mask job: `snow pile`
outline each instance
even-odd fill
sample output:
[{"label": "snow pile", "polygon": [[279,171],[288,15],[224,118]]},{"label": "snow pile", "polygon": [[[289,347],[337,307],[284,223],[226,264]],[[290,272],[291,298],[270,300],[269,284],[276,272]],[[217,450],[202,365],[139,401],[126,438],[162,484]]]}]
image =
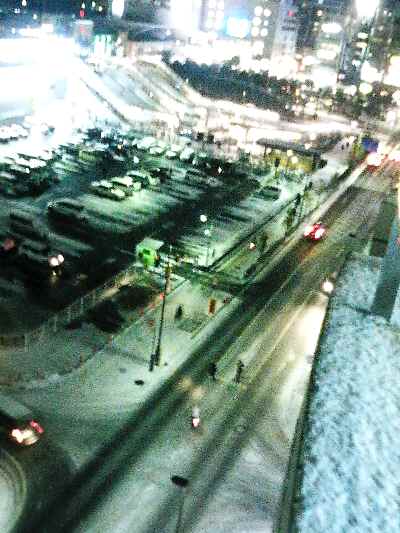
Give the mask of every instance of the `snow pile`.
[{"label": "snow pile", "polygon": [[400,331],[381,318],[370,315],[366,311],[374,296],[380,260],[361,256],[348,262],[338,284],[337,294],[333,298],[327,329],[320,348],[320,355],[315,368],[314,381],[303,446],[303,469],[294,530],[302,533],[341,532],[363,533],[370,532],[391,533],[398,530],[400,511],[400,453],[398,443],[400,431],[400,392],[398,384],[400,373]]},{"label": "snow pile", "polygon": [[393,312],[391,319],[392,324],[400,328],[400,289],[397,294],[396,300]]}]

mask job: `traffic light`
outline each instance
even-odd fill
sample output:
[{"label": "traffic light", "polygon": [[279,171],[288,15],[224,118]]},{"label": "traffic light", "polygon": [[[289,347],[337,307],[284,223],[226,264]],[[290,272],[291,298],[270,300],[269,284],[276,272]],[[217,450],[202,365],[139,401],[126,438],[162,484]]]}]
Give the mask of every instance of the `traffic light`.
[{"label": "traffic light", "polygon": [[82,18],[86,17],[85,16],[85,11],[84,9],[80,9],[79,13],[79,17]]}]

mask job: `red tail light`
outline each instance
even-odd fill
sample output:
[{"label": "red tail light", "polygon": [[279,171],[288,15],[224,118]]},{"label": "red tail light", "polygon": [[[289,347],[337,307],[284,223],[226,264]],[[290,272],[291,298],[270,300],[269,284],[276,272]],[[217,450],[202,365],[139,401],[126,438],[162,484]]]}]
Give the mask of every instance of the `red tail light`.
[{"label": "red tail light", "polygon": [[40,424],[33,420],[32,419],[29,424],[32,428],[40,434],[44,433],[44,430]]}]

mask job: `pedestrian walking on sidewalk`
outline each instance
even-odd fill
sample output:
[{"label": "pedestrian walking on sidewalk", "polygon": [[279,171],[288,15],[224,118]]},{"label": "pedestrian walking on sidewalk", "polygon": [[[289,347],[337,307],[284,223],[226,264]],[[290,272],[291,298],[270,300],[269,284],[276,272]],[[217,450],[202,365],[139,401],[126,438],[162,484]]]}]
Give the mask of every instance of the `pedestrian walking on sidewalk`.
[{"label": "pedestrian walking on sidewalk", "polygon": [[178,305],[178,306],[175,313],[175,319],[181,319],[183,315],[183,309],[182,305]]},{"label": "pedestrian walking on sidewalk", "polygon": [[234,379],[235,383],[239,384],[241,380],[242,374],[244,367],[245,366],[241,360],[239,360],[237,364],[237,367],[235,377]]},{"label": "pedestrian walking on sidewalk", "polygon": [[217,367],[216,363],[214,362],[212,362],[209,367],[208,370],[208,372],[213,381],[216,381]]}]

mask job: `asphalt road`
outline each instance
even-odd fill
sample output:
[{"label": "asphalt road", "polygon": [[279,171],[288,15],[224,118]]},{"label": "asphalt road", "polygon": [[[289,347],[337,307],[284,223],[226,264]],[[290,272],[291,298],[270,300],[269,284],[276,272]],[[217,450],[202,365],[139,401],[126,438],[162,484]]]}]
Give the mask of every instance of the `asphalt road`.
[{"label": "asphalt road", "polygon": [[[190,478],[192,496],[185,501],[184,531],[202,531],[201,526],[210,519],[207,508],[217,516],[215,502],[223,498],[223,487],[240,455],[240,450],[262,433],[266,464],[262,476],[271,471],[271,478],[267,478],[262,494],[257,492],[255,499],[262,497],[269,504],[261,510],[263,519],[269,528],[278,514],[280,492],[296,418],[308,376],[310,359],[323,315],[325,298],[320,291],[321,282],[340,264],[339,258],[350,249],[363,250],[372,231],[383,193],[372,189],[385,189],[389,181],[384,177],[366,176],[347,192],[325,217],[330,230],[325,240],[317,244],[300,241],[269,275],[250,286],[237,300],[237,307],[214,334],[198,347],[176,375],[162,386],[145,406],[126,401],[127,389],[101,390],[101,384],[108,371],[105,362],[99,359],[95,379],[97,390],[91,390],[92,376],[47,390],[26,391],[20,397],[45,415],[46,441],[40,444],[43,456],[38,461],[41,471],[50,472],[48,449],[63,463],[71,465],[74,472],[79,471],[71,483],[66,483],[64,492],[47,506],[50,495],[40,477],[34,499],[41,502],[42,512],[36,515],[38,529],[32,529],[32,519],[23,531],[39,530],[45,532],[71,531],[90,532],[118,530],[130,532],[174,531],[181,493],[170,483],[170,475],[175,474]],[[234,389],[230,383],[237,357],[248,358],[245,388]],[[189,427],[191,407],[197,401],[203,410],[203,430],[194,436]],[[206,370],[211,360],[219,360],[222,370],[219,384],[210,383]],[[215,529],[208,525],[207,531],[220,531],[217,519]],[[241,523],[248,519],[243,513]]]}]

